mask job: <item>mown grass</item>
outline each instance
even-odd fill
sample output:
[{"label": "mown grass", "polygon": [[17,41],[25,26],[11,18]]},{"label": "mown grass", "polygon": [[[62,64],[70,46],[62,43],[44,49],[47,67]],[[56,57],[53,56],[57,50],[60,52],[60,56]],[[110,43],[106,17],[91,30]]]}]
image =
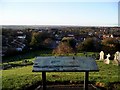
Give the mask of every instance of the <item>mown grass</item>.
[{"label": "mown grass", "polygon": [[[2,64],[9,64],[9,63],[21,63],[21,61],[25,60],[25,59],[29,61],[32,61],[35,60],[35,59],[37,56],[55,56],[52,54],[52,50],[46,50],[46,51],[32,51],[24,54],[21,54],[21,55],[15,55],[15,56],[7,56],[2,58],[2,63],[0,63],[1,66]],[[93,54],[97,56],[99,54],[95,52],[86,52],[86,55],[88,55],[88,56],[92,56]],[[85,54],[82,52],[81,53],[77,53],[76,56],[85,56]],[[67,56],[74,56],[74,54],[69,54]],[[66,55],[65,56],[66,56]]]},{"label": "mown grass", "polygon": [[[32,51],[27,53],[14,56],[12,56],[4,57],[2,61],[4,62],[0,63],[0,66],[4,68],[2,69],[9,69],[9,68],[22,66],[31,65],[33,64],[33,62],[37,56],[55,56],[52,54],[52,50],[45,50],[41,51]],[[93,56],[91,57],[96,58],[98,54],[99,53],[93,52],[84,52],[86,53],[82,52],[81,53],[77,53],[76,56],[84,56],[88,55],[86,56]],[[69,54],[66,56],[75,56],[74,54]],[[29,61],[26,63],[24,63],[24,59],[25,60]]]},{"label": "mown grass", "polygon": [[[40,81],[41,83],[41,72],[32,72],[32,65],[30,66],[26,66],[18,68],[12,68],[8,70],[2,70],[2,78],[3,90],[17,90],[21,89],[21,90],[29,87],[33,85],[38,84],[38,81],[41,85]],[[104,84],[104,88],[105,87],[109,88],[110,83],[116,83],[120,82],[119,77],[119,66],[116,66],[111,63],[108,65],[105,64],[101,61],[97,61],[98,66],[100,70],[99,72],[90,72],[89,77],[90,75],[89,79],[90,83],[93,83],[94,84],[99,82],[100,83]],[[83,83],[84,77],[84,73],[82,72],[73,72],[75,73],[71,72],[51,72],[47,73],[47,82],[50,83],[55,83],[53,84],[58,83]],[[118,84],[117,86],[114,85],[113,87],[115,88],[116,86],[118,89]],[[119,88],[118,90],[120,89],[120,86]],[[117,90],[116,88],[115,90]]]},{"label": "mown grass", "polygon": [[21,89],[21,90],[30,86],[36,83],[40,80],[41,80],[41,73],[33,73],[32,70],[32,66],[27,66],[19,68],[14,68],[7,70],[3,70],[2,73],[2,80],[3,88],[2,86],[3,90],[7,90],[6,89],[8,90],[11,89],[12,90],[16,90]]},{"label": "mown grass", "polygon": [[[31,60],[32,58],[32,61],[35,57],[40,56],[52,56],[53,54],[52,55],[52,50],[40,50],[42,51],[39,50],[37,51],[31,51],[26,53],[18,54],[20,55],[10,56],[6,56],[2,58],[2,62],[5,63],[18,61],[22,61],[22,60],[26,59],[30,60],[29,59]],[[87,55],[93,55],[93,54],[97,55],[99,53],[93,52],[86,52]],[[84,52],[80,52],[82,53],[77,53],[76,56],[85,56]],[[74,56],[74,54],[68,54],[68,56]]]}]

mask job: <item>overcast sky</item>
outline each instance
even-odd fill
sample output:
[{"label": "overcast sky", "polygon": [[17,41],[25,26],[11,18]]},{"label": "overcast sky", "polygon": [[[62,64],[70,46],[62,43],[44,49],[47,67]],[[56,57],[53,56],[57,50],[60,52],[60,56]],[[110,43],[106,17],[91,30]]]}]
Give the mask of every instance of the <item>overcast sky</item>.
[{"label": "overcast sky", "polygon": [[48,2],[45,0],[45,2],[38,2],[38,0],[34,0],[34,2],[30,0],[25,2],[21,0],[2,0],[0,4],[0,24],[3,25],[70,25],[89,26],[117,26],[118,24],[118,4],[117,0],[113,2],[112,0],[109,3],[108,1],[104,2],[93,2],[95,1],[87,2],[88,1],[82,2],[75,1],[69,2],[71,1],[61,2]]}]

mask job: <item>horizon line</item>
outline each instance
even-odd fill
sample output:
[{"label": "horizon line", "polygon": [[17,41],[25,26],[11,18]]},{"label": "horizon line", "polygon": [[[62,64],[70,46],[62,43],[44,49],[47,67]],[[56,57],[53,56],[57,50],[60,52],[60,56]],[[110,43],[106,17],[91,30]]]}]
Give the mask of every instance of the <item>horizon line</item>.
[{"label": "horizon line", "polygon": [[73,27],[71,26],[76,27],[120,27],[119,25],[52,25],[48,24],[48,25],[43,24],[45,25],[39,24],[15,24],[9,25],[11,24],[7,24],[3,25],[0,25],[1,26],[69,26]]}]

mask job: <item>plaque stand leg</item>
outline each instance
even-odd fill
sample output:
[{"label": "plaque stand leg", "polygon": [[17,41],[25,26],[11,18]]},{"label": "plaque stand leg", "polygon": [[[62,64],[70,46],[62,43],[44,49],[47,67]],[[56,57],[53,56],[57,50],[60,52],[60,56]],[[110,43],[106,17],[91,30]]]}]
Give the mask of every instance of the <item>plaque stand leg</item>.
[{"label": "plaque stand leg", "polygon": [[88,90],[88,86],[89,78],[89,72],[86,71],[84,77],[84,90]]},{"label": "plaque stand leg", "polygon": [[43,90],[46,90],[46,72],[42,72],[42,80]]}]

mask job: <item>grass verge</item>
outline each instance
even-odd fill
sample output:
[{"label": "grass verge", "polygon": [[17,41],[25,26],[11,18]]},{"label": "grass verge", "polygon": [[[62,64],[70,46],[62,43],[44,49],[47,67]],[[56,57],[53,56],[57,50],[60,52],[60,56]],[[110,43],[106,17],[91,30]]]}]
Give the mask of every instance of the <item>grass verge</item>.
[{"label": "grass verge", "polygon": [[[3,84],[2,89],[5,90],[20,90],[27,89],[32,86],[39,84],[37,83],[41,84],[41,73],[39,72],[35,73],[37,72],[32,72],[32,65],[28,66],[21,67],[13,68],[12,68],[8,70],[2,70],[2,86]],[[116,66],[111,63],[108,65],[105,64],[101,61],[97,61],[98,66],[100,70],[99,72],[90,72],[89,79],[90,83],[92,83],[97,86],[100,87],[104,87],[110,90],[112,88],[116,89],[114,90],[118,90],[120,89],[119,85],[120,81],[118,78],[119,78],[119,66]],[[71,72],[50,72],[48,73],[47,74],[47,83],[62,83],[67,84],[72,83],[70,84],[75,83],[83,83],[84,77],[84,73],[82,72],[73,72],[75,73]]]}]

